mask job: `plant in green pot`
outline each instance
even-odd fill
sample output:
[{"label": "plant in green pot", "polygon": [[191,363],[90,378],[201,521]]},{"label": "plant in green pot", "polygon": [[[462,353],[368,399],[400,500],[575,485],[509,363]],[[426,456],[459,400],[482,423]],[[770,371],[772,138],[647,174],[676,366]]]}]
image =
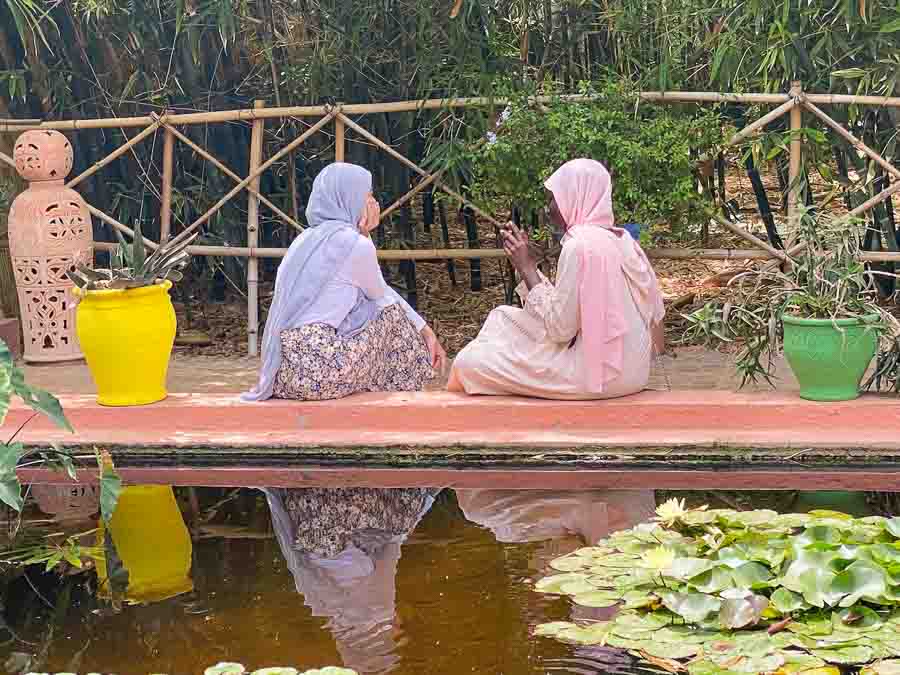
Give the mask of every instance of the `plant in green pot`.
[{"label": "plant in green pot", "polygon": [[737,348],[736,363],[743,385],[763,379],[772,384],[777,356],[782,352],[799,383],[801,398],[817,401],[843,401],[858,398],[864,377],[877,353],[876,367],[863,388],[900,391],[900,323],[879,304],[874,278],[879,273],[867,268],[860,258],[863,227],[859,221],[842,218],[817,218],[804,209],[798,218],[797,241],[803,248],[780,268],[769,265],[734,277],[722,297],[683,317],[688,321],[684,341],[712,346],[733,345]]},{"label": "plant in green pot", "polygon": [[98,404],[110,406],[133,406],[150,404],[166,398],[166,377],[176,331],[176,317],[169,294],[173,282],[181,279],[181,269],[189,263],[190,256],[186,248],[196,236],[179,236],[148,254],[140,229],[136,225],[134,240],[129,244],[119,234],[119,245],[111,257],[110,269],[90,269],[80,265],[69,276],[76,286],[74,291],[79,300],[76,315],[77,335],[98,392]]}]

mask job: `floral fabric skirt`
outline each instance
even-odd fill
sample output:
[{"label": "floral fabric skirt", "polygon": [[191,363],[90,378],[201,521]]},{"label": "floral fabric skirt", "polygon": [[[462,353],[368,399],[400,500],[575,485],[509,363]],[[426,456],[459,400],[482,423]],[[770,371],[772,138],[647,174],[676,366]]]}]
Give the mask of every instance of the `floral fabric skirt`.
[{"label": "floral fabric skirt", "polygon": [[276,490],[294,527],[293,546],[296,551],[326,558],[335,558],[351,544],[370,555],[374,554],[386,541],[409,535],[429,508],[439,489],[427,488],[299,488]]},{"label": "floral fabric skirt", "polygon": [[341,337],[333,327],[323,324],[312,324],[281,332],[282,360],[273,388],[275,398],[311,401],[336,399],[363,392],[382,391],[418,391],[435,376],[426,343],[399,306],[391,305],[383,309],[358,335]]}]

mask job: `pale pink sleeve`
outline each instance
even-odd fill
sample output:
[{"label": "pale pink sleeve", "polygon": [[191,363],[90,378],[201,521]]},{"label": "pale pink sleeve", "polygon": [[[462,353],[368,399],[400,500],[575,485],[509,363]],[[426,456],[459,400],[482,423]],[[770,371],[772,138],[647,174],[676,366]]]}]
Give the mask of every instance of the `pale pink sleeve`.
[{"label": "pale pink sleeve", "polygon": [[548,338],[555,343],[568,343],[578,334],[580,317],[579,300],[579,275],[580,259],[574,242],[563,247],[557,270],[557,278],[555,286],[545,279],[528,293],[524,308],[528,313],[543,322]]},{"label": "pale pink sleeve", "polygon": [[[517,286],[515,290],[522,303],[526,303],[529,292],[529,290],[525,281],[521,281]],[[541,270],[537,270],[540,279],[542,283],[550,283],[548,279]]]}]

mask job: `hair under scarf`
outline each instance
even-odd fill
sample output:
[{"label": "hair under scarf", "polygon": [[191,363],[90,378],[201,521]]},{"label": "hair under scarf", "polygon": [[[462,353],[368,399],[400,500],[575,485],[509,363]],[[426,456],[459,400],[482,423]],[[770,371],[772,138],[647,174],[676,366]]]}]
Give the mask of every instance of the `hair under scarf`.
[{"label": "hair under scarf", "polygon": [[606,385],[621,374],[624,361],[624,337],[629,328],[626,317],[625,294],[628,290],[648,330],[663,319],[665,312],[655,273],[640,245],[614,224],[611,179],[605,167],[597,161],[586,159],[575,159],[564,164],[545,182],[545,186],[553,195],[567,230],[578,249],[581,262],[579,297],[581,320],[581,332],[586,362],[586,385],[590,393],[602,393]]},{"label": "hair under scarf", "polygon": [[[244,401],[261,401],[271,397],[276,376],[281,363],[281,332],[303,326],[308,312],[326,284],[332,279],[348,258],[360,238],[357,225],[365,209],[367,195],[372,191],[372,177],[369,171],[359,166],[345,163],[332,163],[315,177],[306,213],[309,229],[293,242],[278,269],[272,303],[263,335],[259,381],[251,391],[241,395]],[[338,329],[340,335],[353,334],[362,328],[377,312],[377,306],[360,291],[355,306]]]}]

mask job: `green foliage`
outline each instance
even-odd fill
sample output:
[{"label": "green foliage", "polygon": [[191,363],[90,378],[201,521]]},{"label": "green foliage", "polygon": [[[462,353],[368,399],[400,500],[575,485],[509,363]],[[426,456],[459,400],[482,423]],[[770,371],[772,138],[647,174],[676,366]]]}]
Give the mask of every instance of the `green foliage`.
[{"label": "green foliage", "polygon": [[[625,649],[672,672],[684,670],[695,675],[726,675],[730,673],[804,672],[830,664],[858,665],[900,657],[896,636],[900,626],[900,540],[897,536],[897,522],[880,517],[856,518],[830,511],[780,515],[766,510],[744,512],[688,508],[673,499],[660,507],[656,521],[614,534],[594,545],[550,562],[551,567],[561,572],[538,581],[536,591],[570,596],[575,604],[585,604],[583,599],[599,592],[624,607],[609,621],[583,626],[568,621],[539,625],[535,633],[577,644],[601,644]],[[876,663],[869,672],[880,672]]]},{"label": "green foliage", "polygon": [[603,162],[612,174],[614,210],[618,222],[632,222],[682,233],[708,219],[707,199],[696,191],[692,151],[713,152],[722,139],[722,123],[715,112],[682,114],[670,108],[640,103],[633,94],[619,87],[605,87],[600,101],[573,103],[560,99],[545,105],[537,105],[524,97],[516,99],[509,108],[509,115],[498,131],[496,142],[483,145],[473,160],[473,192],[482,202],[503,210],[511,203],[536,210],[546,203],[543,181],[565,162],[576,157],[588,157]]},{"label": "green foliage", "polygon": [[[32,466],[37,465],[63,472],[72,480],[77,480],[74,458],[58,446],[47,449],[28,449],[13,438],[0,446],[0,501],[20,514],[24,506],[22,488],[16,470],[24,465]],[[35,411],[45,415],[62,428],[73,431],[57,398],[47,392],[31,387],[25,383],[24,374],[16,365],[5,343],[0,340],[0,425],[6,417],[14,394]],[[70,537],[61,542],[53,538],[60,535],[51,535],[50,539],[8,552],[0,561],[18,565],[45,564],[48,571],[64,560],[79,569],[83,566],[76,562],[86,557],[95,559],[104,554],[101,548],[82,546],[79,542],[82,535]],[[121,482],[108,452],[97,450],[97,464],[100,475],[100,501],[102,518],[108,523],[115,509],[121,489]],[[123,571],[127,586],[127,574],[119,561],[118,569],[111,561],[111,578],[114,570],[120,575],[113,581],[120,582]],[[110,550],[110,542],[106,542],[106,549]]]},{"label": "green foliage", "polygon": [[863,229],[859,222],[844,218],[830,219],[813,217],[808,210],[802,210],[799,220],[798,241],[804,247],[783,270],[773,269],[748,272],[733,278],[724,296],[683,317],[689,322],[684,335],[685,341],[713,346],[735,343],[740,345],[737,360],[737,368],[742,377],[742,385],[764,379],[771,382],[776,355],[780,353],[783,335],[782,317],[786,314],[803,318],[826,319],[861,319],[879,333],[881,343],[879,361],[885,366],[878,371],[879,381],[871,380],[867,387],[877,383],[878,388],[897,387],[900,324],[879,305],[873,274],[859,258]]},{"label": "green foliage", "polygon": [[81,289],[86,290],[111,289],[130,289],[150,286],[166,280],[179,281],[183,278],[181,271],[190,263],[190,255],[186,248],[197,238],[196,234],[186,237],[177,237],[170,242],[160,246],[148,256],[141,232],[140,223],[136,223],[134,240],[129,244],[117,229],[119,244],[112,257],[111,270],[92,270],[79,263],[75,271],[67,271],[67,277]]}]

